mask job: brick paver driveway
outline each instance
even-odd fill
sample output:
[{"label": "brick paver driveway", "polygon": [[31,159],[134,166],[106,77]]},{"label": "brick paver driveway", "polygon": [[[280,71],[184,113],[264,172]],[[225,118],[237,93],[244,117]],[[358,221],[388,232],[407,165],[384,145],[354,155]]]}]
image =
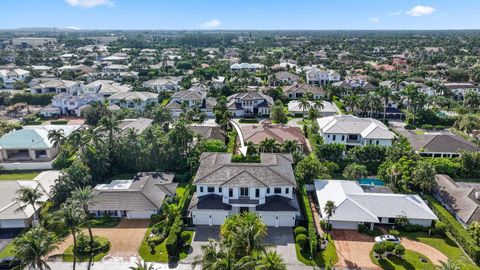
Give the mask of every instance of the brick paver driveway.
[{"label": "brick paver driveway", "polygon": [[[109,254],[103,260],[116,260],[129,259],[133,257],[138,257],[138,250],[146,232],[150,221],[148,220],[122,220],[115,228],[94,228],[92,234],[106,237],[111,242],[111,248]],[[73,241],[72,237],[68,236],[65,240],[51,255],[63,253],[68,246],[72,245]],[[86,230],[83,233],[88,234]]]},{"label": "brick paver driveway", "polygon": [[371,261],[369,254],[373,247],[374,243],[374,238],[360,233],[354,230],[334,230],[332,233],[339,260],[335,266],[340,268],[359,269],[381,269]]}]

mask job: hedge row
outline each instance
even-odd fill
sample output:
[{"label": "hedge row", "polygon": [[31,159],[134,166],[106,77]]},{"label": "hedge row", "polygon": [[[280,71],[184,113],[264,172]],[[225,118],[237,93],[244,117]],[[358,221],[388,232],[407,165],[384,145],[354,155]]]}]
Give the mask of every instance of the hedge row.
[{"label": "hedge row", "polygon": [[307,220],[307,225],[308,235],[310,246],[310,250],[311,252],[315,252],[317,250],[318,246],[318,235],[316,229],[312,211],[309,202],[306,189],[305,187],[302,187],[300,193],[301,191],[301,196],[300,196],[305,212],[304,210]]},{"label": "hedge row", "polygon": [[429,195],[426,195],[426,199],[427,199],[432,210],[442,222],[446,225],[446,229],[456,240],[459,244],[472,259],[476,264],[480,264],[480,247],[476,245],[474,240],[469,233],[456,219],[451,213],[447,210],[433,197]]},{"label": "hedge row", "polygon": [[170,228],[170,231],[166,240],[166,246],[167,252],[170,257],[175,257],[177,256],[182,243],[180,243],[179,238],[183,225],[183,223],[181,215],[178,215],[175,219],[173,223]]}]

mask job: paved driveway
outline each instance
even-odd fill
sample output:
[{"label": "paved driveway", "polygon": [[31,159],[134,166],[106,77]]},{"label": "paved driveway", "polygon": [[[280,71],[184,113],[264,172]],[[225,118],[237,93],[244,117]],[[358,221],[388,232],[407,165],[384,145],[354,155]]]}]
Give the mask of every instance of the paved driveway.
[{"label": "paved driveway", "polygon": [[[103,236],[110,240],[111,246],[110,253],[103,259],[109,261],[119,261],[130,260],[134,257],[138,257],[138,250],[146,232],[150,221],[148,220],[122,220],[119,225],[113,228],[93,228],[93,234]],[[70,235],[51,255],[63,253],[67,247],[73,244],[73,239]],[[85,229],[84,233],[88,233]]]},{"label": "paved driveway", "polygon": [[10,242],[14,240],[16,236],[20,233],[22,229],[0,229],[0,251],[2,251]]},{"label": "paved driveway", "polygon": [[381,269],[373,263],[370,258],[369,254],[373,247],[374,243],[374,238],[360,233],[354,230],[334,230],[332,233],[339,260],[335,266],[340,268],[359,269]]}]

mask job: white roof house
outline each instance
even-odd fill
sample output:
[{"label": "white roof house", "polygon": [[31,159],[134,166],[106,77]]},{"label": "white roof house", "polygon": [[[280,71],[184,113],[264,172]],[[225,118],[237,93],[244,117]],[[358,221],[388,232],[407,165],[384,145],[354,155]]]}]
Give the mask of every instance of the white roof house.
[{"label": "white roof house", "polygon": [[59,171],[50,170],[42,172],[32,180],[24,180],[0,181],[0,229],[7,228],[23,228],[29,226],[33,216],[34,211],[32,206],[23,204],[15,199],[18,197],[17,191],[22,187],[28,187],[37,189],[44,194],[40,200],[41,202],[45,202],[48,198],[56,179],[60,176],[61,172]]},{"label": "white roof house", "polygon": [[430,226],[433,220],[438,220],[436,216],[423,200],[418,195],[385,193],[379,193],[365,192],[363,188],[356,181],[340,180],[316,180],[314,183],[321,216],[326,218],[324,207],[327,201],[334,201],[336,208],[335,212],[330,219],[334,229],[357,229],[359,224],[370,224],[371,228],[376,224],[393,224],[398,216],[405,216],[411,223],[426,226]]},{"label": "white roof house", "polygon": [[374,144],[386,146],[390,146],[395,136],[382,122],[372,118],[361,118],[351,115],[336,115],[334,116],[325,117],[317,119],[320,128],[320,132],[326,143],[338,143],[352,146],[361,145]]}]

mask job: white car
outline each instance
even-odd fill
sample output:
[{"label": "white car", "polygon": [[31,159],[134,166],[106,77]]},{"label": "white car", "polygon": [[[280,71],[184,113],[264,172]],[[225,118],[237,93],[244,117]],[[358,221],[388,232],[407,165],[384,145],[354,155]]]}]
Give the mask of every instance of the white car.
[{"label": "white car", "polygon": [[383,235],[375,237],[375,242],[378,243],[384,242],[386,241],[396,243],[400,243],[401,241],[402,240],[398,237],[391,235]]}]

